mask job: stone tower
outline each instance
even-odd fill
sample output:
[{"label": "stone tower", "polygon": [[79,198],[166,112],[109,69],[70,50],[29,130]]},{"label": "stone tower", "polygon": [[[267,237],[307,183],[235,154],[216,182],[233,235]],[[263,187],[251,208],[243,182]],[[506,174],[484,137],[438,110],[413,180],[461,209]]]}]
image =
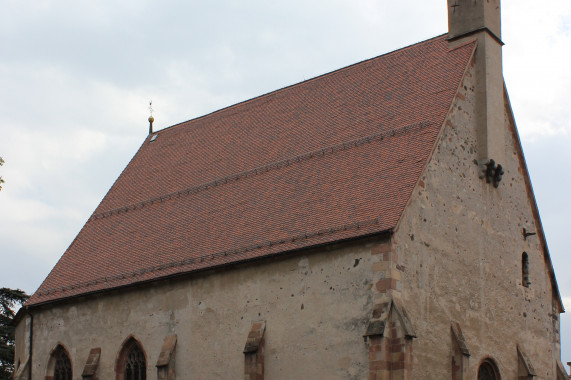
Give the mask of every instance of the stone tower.
[{"label": "stone tower", "polygon": [[504,85],[502,70],[502,52],[500,0],[448,0],[448,17],[449,29],[448,36],[451,49],[469,40],[477,39],[478,43],[475,56],[477,107],[476,117],[479,128],[478,133],[478,150],[480,161],[484,162],[493,158],[498,164],[504,162]]}]

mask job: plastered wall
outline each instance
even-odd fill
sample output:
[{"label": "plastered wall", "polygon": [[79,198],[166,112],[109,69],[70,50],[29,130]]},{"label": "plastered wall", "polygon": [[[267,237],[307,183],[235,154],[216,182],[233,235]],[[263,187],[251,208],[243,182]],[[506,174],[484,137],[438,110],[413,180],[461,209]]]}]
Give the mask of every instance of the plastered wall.
[{"label": "plastered wall", "polygon": [[59,343],[66,347],[71,357],[74,379],[79,379],[91,347],[102,348],[98,374],[99,379],[113,379],[116,358],[124,340],[131,335],[141,342],[146,354],[149,380],[157,377],[155,366],[165,336],[177,333],[176,360],[176,379],[238,379],[244,376],[244,346],[253,321],[265,320],[265,379],[364,379],[368,372],[368,348],[362,336],[372,308],[371,241],[361,241],[318,250],[258,264],[253,264],[124,292],[95,297],[34,311],[33,379],[43,379],[51,350]]},{"label": "plastered wall", "polygon": [[[458,322],[462,328],[470,354],[467,379],[476,379],[479,363],[488,356],[498,364],[502,378],[516,379],[518,366],[517,343],[525,351],[535,367],[539,379],[554,379],[554,359],[560,356],[551,284],[537,234],[523,238],[522,230],[537,232],[519,160],[507,113],[504,133],[506,144],[503,165],[505,173],[497,189],[479,177],[477,164],[473,161],[478,158],[474,112],[474,71],[472,67],[467,74],[454,106],[448,117],[441,139],[413,195],[394,236],[393,247],[404,270],[402,274],[402,295],[418,336],[414,341],[414,379],[450,379],[452,348],[450,321]],[[529,254],[531,287],[522,286],[522,252]]]},{"label": "plastered wall", "polygon": [[22,315],[19,319],[15,327],[15,341],[14,364],[14,374],[16,379],[24,378],[27,379],[28,375],[27,367],[28,368],[29,347],[30,343],[29,339],[29,335],[31,319],[26,315]]}]

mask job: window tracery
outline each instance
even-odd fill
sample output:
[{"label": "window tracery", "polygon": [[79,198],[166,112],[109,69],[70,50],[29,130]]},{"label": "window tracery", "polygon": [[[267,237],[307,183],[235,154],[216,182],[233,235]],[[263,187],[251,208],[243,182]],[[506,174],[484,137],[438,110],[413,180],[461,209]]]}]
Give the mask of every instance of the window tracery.
[{"label": "window tracery", "polygon": [[58,346],[54,352],[53,352],[52,356],[55,361],[53,377],[54,380],[72,380],[72,368],[70,359],[65,350],[62,346]]},{"label": "window tracery", "polygon": [[118,378],[122,380],[146,380],[146,362],[145,355],[141,346],[135,339],[130,339],[124,346],[120,357],[119,372]]}]

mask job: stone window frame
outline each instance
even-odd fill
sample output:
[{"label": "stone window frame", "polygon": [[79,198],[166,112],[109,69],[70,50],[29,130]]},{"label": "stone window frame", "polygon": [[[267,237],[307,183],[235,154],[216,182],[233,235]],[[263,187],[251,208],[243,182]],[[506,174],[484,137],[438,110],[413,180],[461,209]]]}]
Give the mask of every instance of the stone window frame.
[{"label": "stone window frame", "polygon": [[467,372],[469,367],[470,352],[467,346],[466,341],[459,323],[452,321],[451,324],[452,351],[451,360],[451,364],[452,380],[464,380],[468,378]]},{"label": "stone window frame", "polygon": [[148,358],[145,350],[141,342],[132,335],[129,335],[123,342],[120,349],[117,354],[115,364],[116,380],[130,380],[125,378],[125,368],[127,360],[127,356],[133,344],[137,345],[143,355],[145,361],[144,366],[144,376],[142,380],[147,380],[148,364]]},{"label": "stone window frame", "polygon": [[247,337],[245,347],[243,351],[244,355],[244,380],[264,380],[264,360],[265,340],[266,320],[252,322],[250,331]]},{"label": "stone window frame", "polygon": [[406,310],[401,300],[393,294],[382,303],[374,305],[373,316],[369,321],[364,337],[365,341],[369,346],[369,380],[378,380],[392,378],[407,379],[412,378],[413,352],[413,340],[416,336],[413,326]]},{"label": "stone window frame", "polygon": [[96,375],[99,364],[101,353],[101,347],[91,349],[83,369],[82,376],[82,380],[98,380]]},{"label": "stone window frame", "polygon": [[176,353],[177,335],[173,334],[165,337],[156,365],[157,371],[157,380],[176,380],[175,364],[176,358]]},{"label": "stone window frame", "polygon": [[73,380],[73,363],[71,359],[71,356],[65,345],[60,342],[58,342],[55,347],[51,350],[46,371],[45,380],[56,380],[56,368],[58,364],[59,356],[63,354],[69,363],[69,380]]}]

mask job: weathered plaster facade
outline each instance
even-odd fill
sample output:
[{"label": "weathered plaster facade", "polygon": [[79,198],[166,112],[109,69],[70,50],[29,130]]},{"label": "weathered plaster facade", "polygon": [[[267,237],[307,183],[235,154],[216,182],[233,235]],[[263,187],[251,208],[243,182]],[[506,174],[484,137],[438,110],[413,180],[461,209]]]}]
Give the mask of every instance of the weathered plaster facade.
[{"label": "weathered plaster facade", "polygon": [[[473,66],[467,73],[445,125],[441,138],[393,237],[394,250],[402,267],[402,297],[413,320],[418,337],[414,342],[414,378],[431,379],[451,378],[450,358],[452,354],[450,322],[459,322],[471,355],[466,379],[476,378],[479,362],[488,357],[496,361],[503,379],[517,378],[518,365],[517,344],[524,349],[536,369],[538,379],[554,379],[556,361],[560,356],[557,302],[543,251],[537,234],[524,238],[522,231],[537,232],[531,199],[525,183],[525,169],[520,165],[518,141],[514,140],[515,129],[508,107],[504,115],[505,160],[502,164],[506,173],[497,189],[478,176],[477,125],[475,118],[474,70]],[[522,285],[522,255],[525,251],[529,255],[530,287]]]},{"label": "weathered plaster facade", "polygon": [[29,332],[31,328],[31,319],[28,317],[22,317],[15,326],[15,355],[14,362],[15,374],[19,376],[16,378],[28,378],[28,373],[30,341],[30,336]]},{"label": "weathered plaster facade", "polygon": [[[380,352],[383,338],[362,339],[377,304],[393,295],[401,299],[416,333],[412,343],[410,372],[389,370],[379,364],[374,378],[395,378],[438,379],[452,378],[454,347],[451,324],[456,322],[461,327],[469,353],[464,379],[476,378],[480,361],[490,357],[498,366],[503,379],[516,378],[518,373],[518,345],[526,352],[540,379],[554,379],[560,352],[556,300],[543,250],[536,234],[524,239],[522,231],[537,232],[527,187],[510,109],[506,107],[504,136],[506,143],[503,180],[497,189],[478,176],[477,125],[475,118],[474,67],[467,72],[434,152],[392,237],[375,237],[302,252],[295,255],[216,271],[62,303],[33,310],[33,379],[45,379],[52,350],[60,343],[69,352],[75,377],[82,373],[91,349],[102,348],[96,374],[99,379],[115,378],[115,364],[123,343],[130,337],[137,339],[145,350],[149,380],[157,376],[155,368],[165,337],[177,334],[175,372],[178,379],[236,379],[244,375],[244,348],[252,323],[265,320],[264,351],[264,377],[271,379],[368,379],[372,357],[369,349],[376,346]],[[30,342],[25,342],[30,320],[18,325],[16,362],[25,362]],[[530,286],[522,284],[522,252],[528,253]],[[392,317],[390,334],[399,335],[400,322]]]},{"label": "weathered plaster facade", "polygon": [[147,362],[147,379],[157,378],[155,367],[165,336],[177,334],[175,373],[177,379],[240,379],[244,372],[244,347],[253,321],[266,321],[265,342],[265,379],[360,379],[367,378],[369,354],[363,336],[372,308],[371,252],[377,244],[375,239],[317,249],[282,259],[206,273],[190,279],[181,279],[52,306],[34,311],[33,355],[34,359],[33,379],[44,379],[51,350],[59,343],[68,349],[72,361],[74,378],[81,374],[90,351],[93,347],[101,347],[101,356],[97,373],[99,379],[115,379],[115,361],[124,341],[131,335],[138,340],[145,350]]}]

